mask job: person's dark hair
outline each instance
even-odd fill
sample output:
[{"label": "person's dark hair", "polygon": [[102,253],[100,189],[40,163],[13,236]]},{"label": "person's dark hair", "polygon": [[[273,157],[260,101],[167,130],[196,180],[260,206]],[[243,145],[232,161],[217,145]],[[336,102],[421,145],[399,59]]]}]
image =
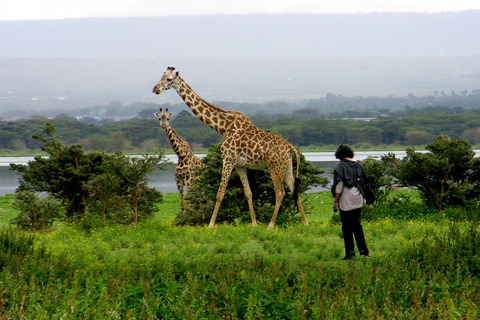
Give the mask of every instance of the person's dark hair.
[{"label": "person's dark hair", "polygon": [[336,158],[341,160],[347,157],[352,158],[354,157],[354,153],[353,149],[346,145],[341,144],[337,149],[335,153],[335,156]]}]

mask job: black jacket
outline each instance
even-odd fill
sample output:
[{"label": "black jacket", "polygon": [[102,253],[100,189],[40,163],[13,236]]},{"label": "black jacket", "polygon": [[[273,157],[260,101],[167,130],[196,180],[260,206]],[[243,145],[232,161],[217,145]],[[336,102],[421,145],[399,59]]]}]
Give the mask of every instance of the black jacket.
[{"label": "black jacket", "polygon": [[334,177],[333,184],[331,190],[333,196],[335,196],[335,189],[338,181],[343,181],[344,185],[350,188],[354,186],[359,189],[363,197],[365,198],[365,186],[367,175],[363,167],[360,162],[342,159],[334,171]]}]

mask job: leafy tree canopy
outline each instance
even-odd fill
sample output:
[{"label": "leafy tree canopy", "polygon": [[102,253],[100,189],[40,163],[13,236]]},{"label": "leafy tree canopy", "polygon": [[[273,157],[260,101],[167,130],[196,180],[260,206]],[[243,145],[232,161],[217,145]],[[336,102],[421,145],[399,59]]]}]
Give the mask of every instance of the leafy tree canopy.
[{"label": "leafy tree canopy", "polygon": [[480,158],[474,158],[475,154],[471,146],[467,141],[459,139],[451,139],[445,135],[440,135],[431,143],[425,147],[430,152],[415,152],[414,147],[407,148],[407,156],[401,160],[396,158],[391,154],[384,157],[383,160],[395,164],[395,169],[393,174],[401,186],[416,188],[422,193],[423,197],[427,204],[436,208],[441,209],[449,206],[473,204],[475,199],[480,195]]},{"label": "leafy tree canopy", "polygon": [[[65,218],[70,221],[83,219],[87,216],[101,216],[104,222],[111,221],[129,223],[136,221],[140,218],[151,216],[156,202],[161,201],[161,194],[155,190],[148,187],[146,174],[157,167],[164,168],[167,162],[162,152],[137,158],[126,157],[120,152],[110,155],[98,152],[85,153],[80,145],[65,146],[61,144],[55,135],[55,127],[48,122],[43,132],[46,137],[34,134],[33,139],[42,144],[42,150],[47,153],[48,157],[37,156],[26,165],[16,164],[11,164],[11,169],[17,171],[20,175],[18,192],[28,191],[38,193],[44,193],[59,200],[66,208]],[[121,207],[125,210],[113,210]]]}]

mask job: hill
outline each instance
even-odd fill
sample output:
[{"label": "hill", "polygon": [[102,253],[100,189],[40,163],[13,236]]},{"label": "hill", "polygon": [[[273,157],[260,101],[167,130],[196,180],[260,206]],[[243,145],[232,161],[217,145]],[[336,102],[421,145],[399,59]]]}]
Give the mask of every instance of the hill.
[{"label": "hill", "polygon": [[21,114],[23,110],[57,109],[68,110],[101,106],[117,101],[124,105],[136,102],[147,103],[183,103],[175,92],[169,91],[158,97],[151,93],[152,87],[159,79],[167,66],[175,66],[186,80],[201,96],[210,101],[256,102],[309,100],[324,97],[328,93],[347,96],[431,95],[437,92],[471,92],[479,88],[480,72],[480,10],[452,13],[393,13],[347,14],[223,15],[141,18],[75,19],[40,21],[0,21],[0,112],[13,110]]}]

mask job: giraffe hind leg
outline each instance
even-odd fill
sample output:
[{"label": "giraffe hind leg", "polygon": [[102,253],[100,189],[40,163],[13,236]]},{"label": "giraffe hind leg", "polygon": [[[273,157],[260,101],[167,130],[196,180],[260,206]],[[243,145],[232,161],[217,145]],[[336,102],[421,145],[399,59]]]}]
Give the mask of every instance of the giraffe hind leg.
[{"label": "giraffe hind leg", "polygon": [[240,177],[243,186],[244,192],[246,198],[248,203],[251,216],[252,226],[256,227],[257,226],[257,222],[253,205],[252,194],[251,189],[249,185],[248,179],[247,172],[245,167],[236,167],[236,169]]},{"label": "giraffe hind leg", "polygon": [[309,225],[308,220],[304,211],[303,206],[300,199],[300,194],[298,189],[299,187],[299,182],[300,182],[299,178],[294,178],[291,163],[290,164],[285,175],[286,182],[289,189],[296,198],[295,200],[297,205],[297,207],[300,212],[302,217],[302,221],[304,225]]}]

